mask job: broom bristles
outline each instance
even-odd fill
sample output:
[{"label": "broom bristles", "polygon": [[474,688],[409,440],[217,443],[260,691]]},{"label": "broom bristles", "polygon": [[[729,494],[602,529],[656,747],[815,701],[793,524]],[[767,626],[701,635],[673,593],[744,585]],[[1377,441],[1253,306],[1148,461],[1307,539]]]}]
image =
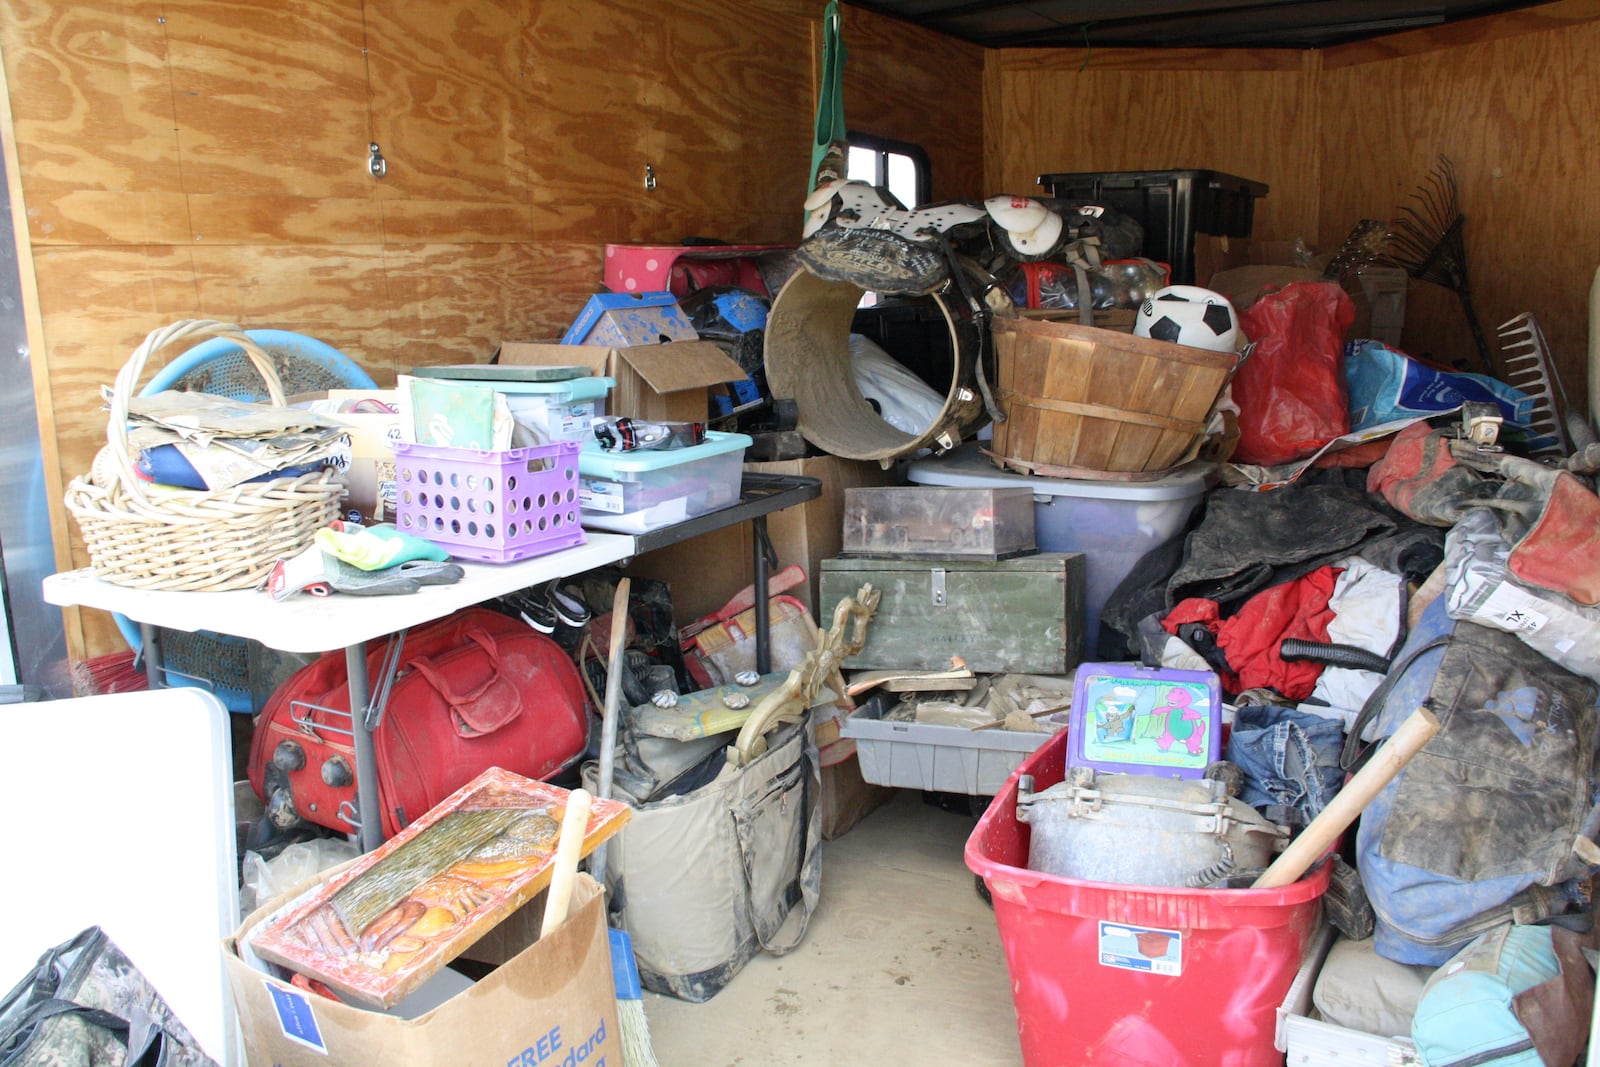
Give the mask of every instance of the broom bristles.
[{"label": "broom bristles", "polygon": [[626,1067],[660,1067],[655,1055],[648,1030],[648,1022],[641,999],[620,999],[616,1002],[622,1039],[623,1062]]},{"label": "broom bristles", "polygon": [[130,650],[73,662],[71,668],[73,690],[76,695],[84,696],[148,690],[148,679],[142,667],[137,664],[136,654]]}]

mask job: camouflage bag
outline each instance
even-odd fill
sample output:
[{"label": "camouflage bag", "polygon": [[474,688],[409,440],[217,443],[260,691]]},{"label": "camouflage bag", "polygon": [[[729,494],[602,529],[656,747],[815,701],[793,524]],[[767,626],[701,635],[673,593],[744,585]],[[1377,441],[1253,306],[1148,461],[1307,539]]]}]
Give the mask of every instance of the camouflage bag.
[{"label": "camouflage bag", "polygon": [[131,1067],[145,1064],[154,1067],[214,1067],[214,1063],[143,975],[99,927],[89,927],[68,942],[48,950],[31,972],[0,1003],[0,1067]]}]

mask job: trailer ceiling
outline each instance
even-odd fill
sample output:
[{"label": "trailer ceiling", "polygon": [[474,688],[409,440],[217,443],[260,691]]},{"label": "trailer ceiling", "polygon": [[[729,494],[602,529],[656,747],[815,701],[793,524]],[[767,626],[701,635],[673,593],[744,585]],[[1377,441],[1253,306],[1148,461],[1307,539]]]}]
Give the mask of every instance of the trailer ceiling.
[{"label": "trailer ceiling", "polygon": [[1259,0],[851,0],[851,4],[990,48],[1172,47],[1312,49],[1535,5],[1546,0],[1279,0],[1270,3]]}]

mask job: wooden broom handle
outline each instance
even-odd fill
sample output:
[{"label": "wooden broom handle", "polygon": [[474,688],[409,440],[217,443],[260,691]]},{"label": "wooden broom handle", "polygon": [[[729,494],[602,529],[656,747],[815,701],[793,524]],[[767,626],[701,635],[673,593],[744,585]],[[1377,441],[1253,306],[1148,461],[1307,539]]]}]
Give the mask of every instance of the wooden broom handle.
[{"label": "wooden broom handle", "polygon": [[1253,889],[1277,888],[1294,883],[1326,852],[1374,798],[1440,729],[1438,719],[1427,709],[1419,706],[1378,750],[1372,759],[1364,765],[1252,885]]},{"label": "wooden broom handle", "polygon": [[540,932],[541,939],[548,936],[563,923],[568,912],[591,805],[591,796],[586,790],[579,788],[569,793],[552,866],[552,878],[548,891]]}]

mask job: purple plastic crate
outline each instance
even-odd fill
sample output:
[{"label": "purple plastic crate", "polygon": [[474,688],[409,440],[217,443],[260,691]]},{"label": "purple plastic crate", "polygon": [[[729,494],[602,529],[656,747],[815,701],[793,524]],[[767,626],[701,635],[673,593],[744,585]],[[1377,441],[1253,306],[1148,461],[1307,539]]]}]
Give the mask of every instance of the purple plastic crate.
[{"label": "purple plastic crate", "polygon": [[457,558],[493,562],[508,562],[541,555],[584,543],[585,536],[579,520],[578,481],[578,442],[568,441],[496,452],[396,442],[397,529],[437,543]]}]

